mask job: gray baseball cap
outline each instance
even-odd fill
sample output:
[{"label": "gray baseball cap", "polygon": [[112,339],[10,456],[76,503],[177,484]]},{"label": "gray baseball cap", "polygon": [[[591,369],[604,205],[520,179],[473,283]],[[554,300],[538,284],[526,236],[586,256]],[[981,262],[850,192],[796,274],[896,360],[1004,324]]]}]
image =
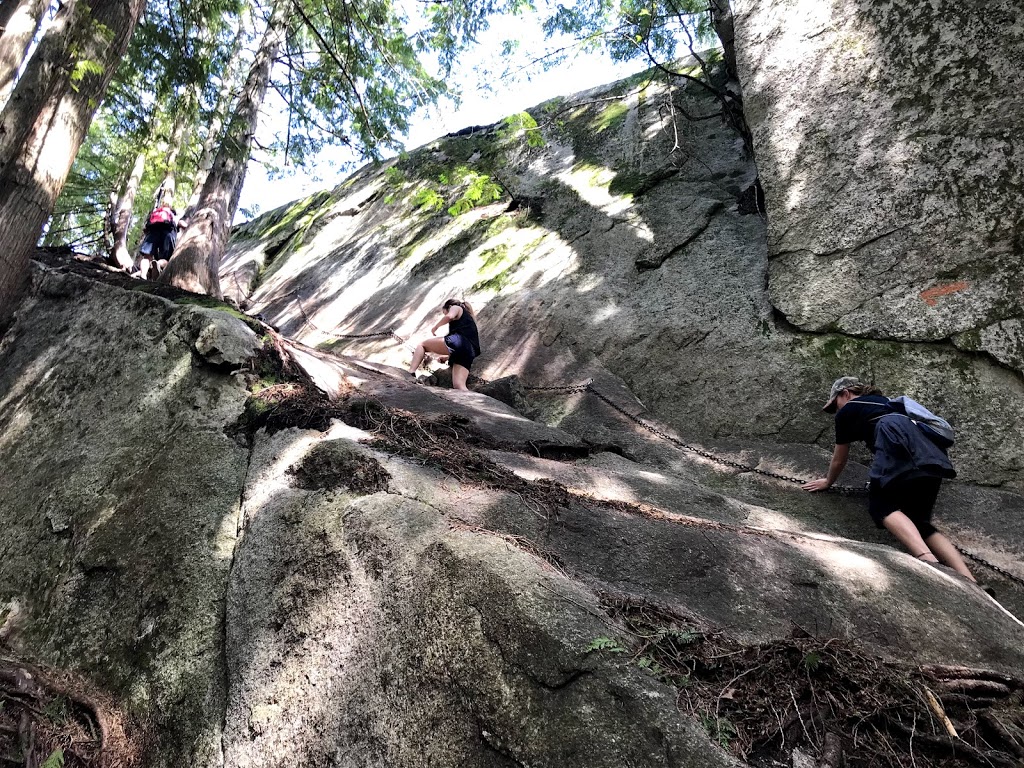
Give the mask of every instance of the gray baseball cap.
[{"label": "gray baseball cap", "polygon": [[822,410],[828,413],[834,413],[836,410],[836,399],[841,392],[851,387],[861,385],[860,381],[857,377],[851,376],[844,376],[836,380],[833,384],[830,391],[828,400]]}]

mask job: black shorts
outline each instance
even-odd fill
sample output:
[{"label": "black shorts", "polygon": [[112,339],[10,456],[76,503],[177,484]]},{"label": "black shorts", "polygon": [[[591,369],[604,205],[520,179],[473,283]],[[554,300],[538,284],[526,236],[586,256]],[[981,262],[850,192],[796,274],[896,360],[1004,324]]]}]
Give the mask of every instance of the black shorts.
[{"label": "black shorts", "polygon": [[869,490],[869,512],[877,527],[882,528],[884,518],[896,511],[902,511],[915,525],[923,538],[927,538],[938,531],[931,523],[932,513],[942,481],[940,477],[920,476],[905,480],[897,478],[889,483],[883,488],[878,486],[876,481],[872,481]]},{"label": "black shorts", "polygon": [[471,368],[473,361],[478,354],[470,341],[460,334],[454,333],[444,337],[445,343],[449,350],[449,366],[460,365],[466,368],[467,370]]}]

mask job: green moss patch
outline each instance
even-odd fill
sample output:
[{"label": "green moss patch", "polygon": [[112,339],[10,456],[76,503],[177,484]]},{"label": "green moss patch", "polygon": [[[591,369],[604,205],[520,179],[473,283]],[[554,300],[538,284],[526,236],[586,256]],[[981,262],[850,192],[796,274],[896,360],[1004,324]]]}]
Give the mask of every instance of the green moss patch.
[{"label": "green moss patch", "polygon": [[617,128],[624,123],[629,111],[628,105],[624,102],[615,102],[604,108],[598,115],[591,125],[592,129],[597,133],[601,133],[612,128]]},{"label": "green moss patch", "polygon": [[193,306],[216,310],[227,314],[240,320],[257,333],[262,334],[265,329],[261,323],[232,305],[223,301],[211,297],[198,295],[189,295],[173,299],[174,303],[183,306]]}]

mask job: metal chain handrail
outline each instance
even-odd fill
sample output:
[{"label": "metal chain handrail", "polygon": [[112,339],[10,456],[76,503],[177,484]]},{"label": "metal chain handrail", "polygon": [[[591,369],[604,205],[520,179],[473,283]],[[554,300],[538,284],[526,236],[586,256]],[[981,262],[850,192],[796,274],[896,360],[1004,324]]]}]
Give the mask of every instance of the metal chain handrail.
[{"label": "metal chain handrail", "polygon": [[[665,440],[679,448],[719,464],[744,472],[748,472],[796,484],[804,484],[806,480],[735,461],[682,441],[668,434],[622,407],[594,387],[591,379],[581,384],[545,386],[523,386],[524,391],[538,392],[590,393],[620,414],[652,434]],[[291,293],[299,307],[306,325],[319,332],[339,338],[351,339],[391,337],[403,344],[407,341],[392,330],[363,334],[338,334],[318,328],[309,318],[297,293]],[[954,545],[961,554],[999,574],[1009,580],[1024,586],[1024,579],[974,553]],[[827,491],[845,496],[866,495],[867,489],[853,486],[833,485]],[[482,383],[490,383],[481,378]]]},{"label": "metal chain handrail", "polygon": [[1024,579],[989,561],[972,552],[964,549],[959,546],[954,544],[954,545],[961,554],[970,559],[1001,575],[1005,578],[1018,584],[1024,587]]},{"label": "metal chain handrail", "polygon": [[[752,466],[720,456],[694,445],[686,443],[666,433],[637,415],[631,413],[595,388],[592,382],[582,384],[559,387],[523,387],[528,391],[549,391],[588,392],[628,419],[652,434],[669,442],[681,449],[693,453],[716,463],[745,472],[749,472],[793,483],[803,483],[807,480]],[[832,485],[829,490],[844,495],[854,495],[866,493],[864,489],[848,486]]]},{"label": "metal chain handrail", "polygon": [[[803,479],[751,466],[717,455],[698,447],[681,441],[650,424],[638,416],[629,412],[592,386],[592,381],[584,384],[561,386],[535,387],[523,386],[526,391],[539,391],[588,392],[628,419],[651,433],[668,441],[678,447],[720,464],[745,472],[750,472],[797,484],[807,482]],[[1024,579],[962,547],[955,545],[960,554],[1018,584],[1024,586]],[[866,489],[849,486],[832,485],[828,490],[843,495],[863,495],[867,493]]]},{"label": "metal chain handrail", "polygon": [[320,328],[313,323],[306,311],[299,294],[295,291],[291,291],[288,295],[292,296],[295,302],[298,306],[302,315],[304,324],[316,331],[336,338],[345,339],[356,339],[379,338],[391,337],[404,344],[407,340],[400,336],[392,329],[388,329],[384,331],[359,334],[340,334],[332,331],[328,331]]}]

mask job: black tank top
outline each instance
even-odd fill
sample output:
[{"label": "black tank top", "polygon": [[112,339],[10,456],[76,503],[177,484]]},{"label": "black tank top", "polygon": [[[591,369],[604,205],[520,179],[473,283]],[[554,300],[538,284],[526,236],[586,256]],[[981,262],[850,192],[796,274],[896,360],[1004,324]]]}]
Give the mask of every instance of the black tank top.
[{"label": "black tank top", "polygon": [[481,354],[480,344],[477,325],[468,310],[463,307],[461,315],[455,320],[450,321],[448,326],[449,334],[458,334],[470,341],[474,348],[477,355]]}]

